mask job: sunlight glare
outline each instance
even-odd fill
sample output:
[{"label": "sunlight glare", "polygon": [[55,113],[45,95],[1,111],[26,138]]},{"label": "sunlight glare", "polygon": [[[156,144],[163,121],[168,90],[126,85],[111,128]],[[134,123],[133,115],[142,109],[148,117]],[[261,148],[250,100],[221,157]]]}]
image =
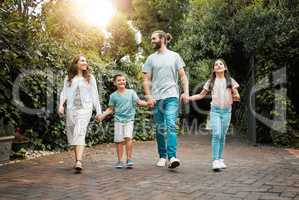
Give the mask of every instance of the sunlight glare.
[{"label": "sunlight glare", "polygon": [[81,16],[89,23],[93,25],[102,29],[105,29],[111,18],[115,15],[116,11],[114,7],[113,8],[112,0],[76,0],[77,5],[79,9],[80,15]]}]

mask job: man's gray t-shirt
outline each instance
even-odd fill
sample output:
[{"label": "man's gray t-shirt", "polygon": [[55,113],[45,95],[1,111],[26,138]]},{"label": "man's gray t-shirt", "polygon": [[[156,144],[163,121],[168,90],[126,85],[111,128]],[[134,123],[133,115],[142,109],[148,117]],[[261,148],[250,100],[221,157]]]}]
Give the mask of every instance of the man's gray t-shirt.
[{"label": "man's gray t-shirt", "polygon": [[151,74],[152,82],[151,89],[151,93],[155,100],[163,99],[171,97],[179,97],[178,74],[178,70],[183,67],[185,67],[185,64],[179,54],[175,52],[170,50],[166,50],[165,52],[156,52],[150,55],[147,59],[142,68],[142,72]]}]

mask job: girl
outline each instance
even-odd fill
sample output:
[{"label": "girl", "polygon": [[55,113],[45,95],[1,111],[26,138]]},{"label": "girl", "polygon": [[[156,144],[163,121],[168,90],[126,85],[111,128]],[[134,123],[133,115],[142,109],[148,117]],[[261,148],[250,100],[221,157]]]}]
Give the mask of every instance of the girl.
[{"label": "girl", "polygon": [[226,168],[223,158],[223,151],[225,140],[225,136],[228,130],[230,122],[231,116],[231,106],[234,101],[239,101],[240,97],[237,89],[239,86],[235,80],[231,78],[226,64],[223,59],[217,59],[214,63],[213,67],[213,71],[211,77],[205,84],[200,94],[194,95],[189,97],[189,100],[199,100],[203,98],[210,92],[212,97],[211,108],[210,113],[212,133],[212,154],[213,158],[212,169],[215,171]]},{"label": "girl", "polygon": [[93,75],[90,74],[90,70],[85,57],[81,54],[74,58],[72,62],[68,68],[68,74],[64,81],[64,85],[61,94],[60,99],[60,103],[58,111],[60,114],[64,114],[64,103],[66,102],[67,106],[66,115],[66,127],[67,137],[69,144],[74,146],[75,158],[75,163],[74,168],[79,172],[83,169],[82,162],[82,158],[85,145],[85,138],[88,124],[92,115],[92,109],[94,105],[98,116],[101,112],[96,81]]}]

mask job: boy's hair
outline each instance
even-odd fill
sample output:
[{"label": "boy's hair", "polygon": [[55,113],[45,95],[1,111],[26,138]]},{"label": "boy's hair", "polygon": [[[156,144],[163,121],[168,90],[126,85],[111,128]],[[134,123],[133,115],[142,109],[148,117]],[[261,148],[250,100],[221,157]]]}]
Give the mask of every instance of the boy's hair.
[{"label": "boy's hair", "polygon": [[125,77],[123,74],[119,73],[113,76],[113,82],[115,82],[118,77]]}]

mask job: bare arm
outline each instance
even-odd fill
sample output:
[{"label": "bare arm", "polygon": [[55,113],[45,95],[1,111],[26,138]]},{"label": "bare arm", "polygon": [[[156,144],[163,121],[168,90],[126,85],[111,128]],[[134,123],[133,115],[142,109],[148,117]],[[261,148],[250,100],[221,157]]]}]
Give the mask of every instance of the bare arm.
[{"label": "bare arm", "polygon": [[64,83],[63,88],[60,95],[60,99],[58,111],[61,115],[62,114],[64,113],[64,104],[66,100],[66,96],[67,80],[67,76],[64,80]]},{"label": "bare arm", "polygon": [[114,108],[112,107],[108,107],[103,113],[102,115],[103,117],[104,118],[109,115],[113,113],[114,112]]},{"label": "bare arm", "polygon": [[96,120],[99,121],[103,121],[106,117],[114,112],[114,111],[113,107],[108,107],[103,113],[96,116]]},{"label": "bare arm", "polygon": [[199,93],[201,94],[197,94],[189,97],[189,100],[193,101],[198,100],[200,100],[204,98],[208,93],[209,92],[205,89],[204,89]]},{"label": "bare arm", "polygon": [[151,80],[151,75],[148,73],[144,73],[143,78],[143,84],[145,96],[146,100],[147,98],[147,103],[151,108],[154,107],[155,103],[155,101],[152,95],[151,94],[150,90]]},{"label": "bare arm", "polygon": [[180,68],[178,72],[181,82],[183,89],[184,92],[183,93],[181,97],[181,101],[182,100],[186,103],[188,101],[189,93],[189,85],[187,77],[183,67],[181,68]]},{"label": "bare arm", "polygon": [[151,75],[148,73],[143,73],[143,84],[145,96],[146,100],[147,99],[150,97],[151,97],[150,87],[151,83]]}]

